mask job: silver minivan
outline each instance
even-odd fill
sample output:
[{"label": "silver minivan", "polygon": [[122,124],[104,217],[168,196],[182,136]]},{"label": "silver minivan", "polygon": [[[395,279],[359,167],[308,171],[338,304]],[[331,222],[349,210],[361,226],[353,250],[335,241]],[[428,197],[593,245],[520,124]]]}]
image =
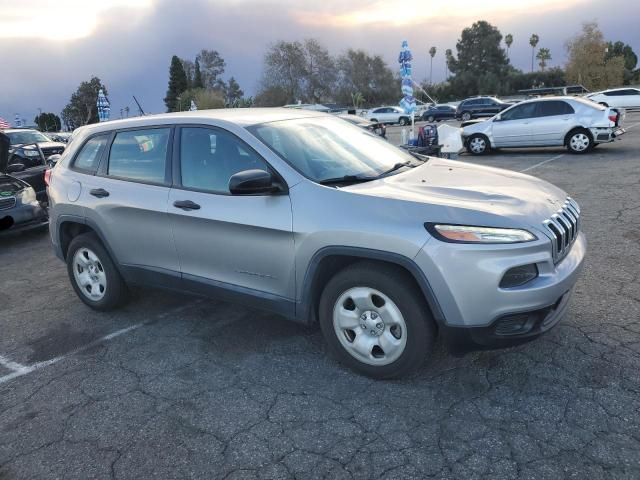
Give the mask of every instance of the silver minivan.
[{"label": "silver minivan", "polygon": [[67,265],[70,281],[80,299],[95,310],[114,309],[125,302],[129,285],[144,285],[235,301],[276,313],[303,324],[319,324],[332,354],[360,373],[379,378],[399,376],[419,366],[428,355],[438,334],[455,348],[511,346],[534,338],[554,327],[565,312],[587,250],[577,203],[562,190],[540,179],[509,171],[410,154],[373,135],[328,114],[288,109],[237,109],[176,113],[102,123],[81,128],[49,177],[50,231],[55,252]]}]

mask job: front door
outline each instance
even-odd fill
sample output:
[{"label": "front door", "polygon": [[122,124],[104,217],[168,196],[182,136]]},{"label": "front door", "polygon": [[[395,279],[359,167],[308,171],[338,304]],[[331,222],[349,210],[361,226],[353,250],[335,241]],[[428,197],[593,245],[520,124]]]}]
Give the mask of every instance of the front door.
[{"label": "front door", "polygon": [[506,111],[500,115],[500,121],[497,117],[492,120],[492,134],[495,147],[522,146],[530,146],[532,142],[530,128],[530,124],[535,115],[536,109],[536,102],[518,105]]},{"label": "front door", "polygon": [[230,176],[238,172],[251,169],[271,170],[267,162],[238,137],[223,129],[204,126],[183,126],[177,130],[175,151],[179,153],[178,167],[174,171],[174,185],[169,196],[169,215],[185,284],[192,286],[208,286],[238,293],[245,293],[278,301],[278,299],[291,300],[295,297],[294,248],[290,197],[286,194],[244,195],[232,195],[228,188]]}]

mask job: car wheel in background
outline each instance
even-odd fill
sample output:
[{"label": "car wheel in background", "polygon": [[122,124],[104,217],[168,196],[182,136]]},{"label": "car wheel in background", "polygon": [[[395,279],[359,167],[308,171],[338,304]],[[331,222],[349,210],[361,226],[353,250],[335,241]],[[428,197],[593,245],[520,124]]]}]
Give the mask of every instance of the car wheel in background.
[{"label": "car wheel in background", "polygon": [[467,141],[467,151],[474,155],[482,155],[486,153],[490,150],[490,146],[488,138],[484,135],[480,134],[473,134]]},{"label": "car wheel in background", "polygon": [[370,122],[374,123],[378,123],[378,120],[374,118],[373,118],[369,120],[371,121]]},{"label": "car wheel in background", "polygon": [[435,325],[423,296],[411,277],[399,268],[382,266],[374,263],[361,262],[348,267],[335,275],[327,284],[320,299],[319,316],[321,329],[330,351],[340,362],[360,373],[375,378],[390,378],[405,375],[422,364],[432,348],[436,332]]},{"label": "car wheel in background", "polygon": [[463,121],[469,121],[472,117],[471,113],[469,112],[463,112],[461,117]]},{"label": "car wheel in background", "polygon": [[405,126],[409,123],[409,119],[408,119],[405,117],[400,117],[399,122],[399,123],[401,126]]},{"label": "car wheel in background", "polygon": [[568,150],[572,153],[579,154],[585,153],[591,149],[593,145],[592,137],[588,131],[584,129],[577,129],[572,131],[568,134],[565,142]]},{"label": "car wheel in background", "polygon": [[428,116],[427,121],[432,123],[433,122],[435,121],[435,117],[433,115],[429,115],[431,116]]},{"label": "car wheel in background", "polygon": [[71,242],[68,249],[66,258],[69,277],[76,294],[86,304],[95,310],[111,310],[123,304],[128,296],[127,287],[106,250],[95,234],[91,233],[76,236]]}]

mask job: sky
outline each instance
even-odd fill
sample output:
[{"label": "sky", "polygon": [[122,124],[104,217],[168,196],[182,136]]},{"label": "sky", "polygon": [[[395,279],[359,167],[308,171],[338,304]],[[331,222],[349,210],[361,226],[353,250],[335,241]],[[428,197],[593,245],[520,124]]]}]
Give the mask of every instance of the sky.
[{"label": "sky", "polygon": [[395,70],[401,42],[406,39],[414,55],[414,79],[425,80],[429,71],[428,49],[433,45],[438,49],[433,62],[433,82],[442,81],[445,76],[445,49],[453,50],[463,28],[480,19],[487,20],[505,34],[510,33],[515,37],[510,56],[513,65],[525,71],[531,70],[531,49],[527,41],[532,33],[540,35],[539,47],[551,48],[550,66],[563,65],[566,60],[565,41],[579,31],[583,22],[596,20],[608,40],[622,40],[640,53],[640,0],[376,0],[8,0],[0,0],[0,42],[4,64],[0,76],[0,116],[12,122],[16,112],[30,124],[40,109],[59,114],[80,82],[97,75],[108,88],[113,118],[120,117],[120,109],[129,106],[132,112],[137,111],[132,95],[136,96],[147,113],[163,112],[171,55],[193,59],[202,48],[218,50],[227,63],[224,79],[234,76],[248,95],[256,92],[262,69],[262,60],[267,46],[279,40],[295,41],[313,36],[327,46],[332,54],[338,54],[349,48],[361,48],[373,54],[380,54]]}]

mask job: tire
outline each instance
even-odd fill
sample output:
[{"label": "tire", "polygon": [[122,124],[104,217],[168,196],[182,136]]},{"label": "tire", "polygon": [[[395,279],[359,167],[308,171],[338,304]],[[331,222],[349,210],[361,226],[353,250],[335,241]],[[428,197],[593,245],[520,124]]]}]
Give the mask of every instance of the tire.
[{"label": "tire", "polygon": [[400,126],[404,126],[408,125],[409,121],[406,117],[400,117],[399,122]]},{"label": "tire", "polygon": [[420,367],[432,350],[436,332],[436,327],[423,296],[409,275],[399,268],[383,266],[367,262],[358,262],[337,273],[326,285],[320,299],[319,308],[320,326],[330,353],[340,362],[361,374],[378,379],[403,376]]},{"label": "tire", "polygon": [[565,140],[566,146],[570,153],[577,154],[583,154],[591,150],[593,146],[593,140],[590,133],[585,129],[580,128],[572,131],[568,134]]},{"label": "tire", "polygon": [[369,120],[370,122],[375,123],[379,123],[377,119],[373,118]]},{"label": "tire", "polygon": [[469,112],[463,112],[461,116],[461,119],[464,121],[468,121],[472,119],[472,114]]},{"label": "tire", "polygon": [[485,135],[479,134],[473,134],[467,141],[467,151],[473,155],[479,156],[487,153],[490,149],[490,144],[489,140]]},{"label": "tire", "polygon": [[75,292],[84,303],[93,309],[101,311],[106,311],[114,309],[124,304],[128,297],[127,287],[110,256],[96,235],[92,233],[87,233],[76,236],[70,243],[66,258],[68,275]]},{"label": "tire", "polygon": [[435,117],[432,115],[430,115],[427,120],[428,122],[433,123],[435,121]]}]

